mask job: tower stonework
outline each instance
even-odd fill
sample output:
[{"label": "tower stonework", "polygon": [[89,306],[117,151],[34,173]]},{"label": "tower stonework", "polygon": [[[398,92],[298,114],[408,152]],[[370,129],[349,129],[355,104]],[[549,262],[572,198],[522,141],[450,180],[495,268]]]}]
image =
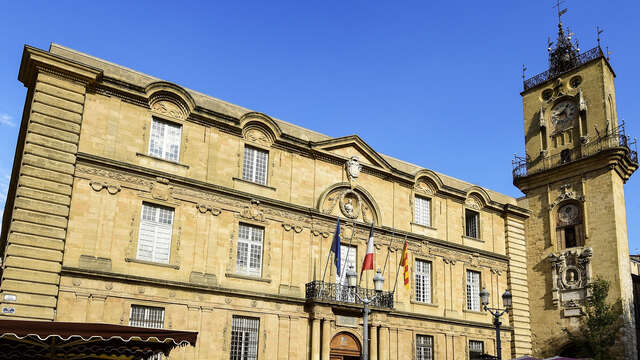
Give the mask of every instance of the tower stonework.
[{"label": "tower stonework", "polygon": [[533,214],[524,222],[527,236],[527,255],[533,355],[557,354],[565,348],[567,339],[563,329],[576,329],[583,314],[582,308],[589,295],[587,285],[598,276],[610,282],[609,302],[622,299],[624,314],[624,333],[625,359],[635,359],[635,327],[631,304],[633,299],[630,269],[624,191],[623,185],[638,167],[637,153],[630,148],[629,140],[624,131],[624,125],[617,117],[613,69],[599,46],[582,53],[565,33],[560,22],[557,42],[554,48],[549,47],[550,69],[524,82],[523,105],[526,155],[514,162],[514,184],[526,195],[518,201],[520,207],[528,208]]}]

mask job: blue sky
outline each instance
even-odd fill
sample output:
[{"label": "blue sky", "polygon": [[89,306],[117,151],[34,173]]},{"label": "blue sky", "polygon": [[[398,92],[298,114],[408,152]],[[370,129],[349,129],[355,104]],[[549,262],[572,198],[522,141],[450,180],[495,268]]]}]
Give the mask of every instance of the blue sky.
[{"label": "blue sky", "polygon": [[[0,166],[0,206],[4,203],[26,91],[16,78],[24,44],[46,49],[52,41],[251,109],[336,137],[357,133],[377,151],[516,197],[523,195],[512,185],[511,162],[514,153],[524,154],[521,96],[522,85],[521,66],[526,63],[528,77],[547,69],[546,38],[555,36],[557,30],[552,1],[354,1],[205,1],[183,5],[176,1],[96,2],[52,1],[5,1],[0,4]],[[563,20],[576,34],[584,51],[596,45],[596,24],[605,29],[601,43],[612,51],[611,63],[616,72],[618,116],[627,120],[628,134],[640,134],[640,103],[637,99],[640,24],[632,14],[640,13],[640,2],[630,0],[606,2],[591,0],[566,0],[569,11]],[[625,186],[631,252],[640,252],[640,175],[635,175]]]}]

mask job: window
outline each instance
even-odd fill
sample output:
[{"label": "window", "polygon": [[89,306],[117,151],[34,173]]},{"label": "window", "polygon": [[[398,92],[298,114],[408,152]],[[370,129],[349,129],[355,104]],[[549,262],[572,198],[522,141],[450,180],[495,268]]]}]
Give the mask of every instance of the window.
[{"label": "window", "polygon": [[266,185],[267,175],[268,155],[267,151],[255,148],[249,146],[245,146],[244,155],[242,175],[243,180],[254,182],[259,184]]},{"label": "window", "polygon": [[137,254],[137,259],[162,263],[169,263],[174,210],[170,208],[154,204],[147,203],[143,203],[139,234]]},{"label": "window", "polygon": [[347,285],[346,272],[351,267],[357,272],[356,260],[356,256],[357,250],[356,246],[342,245],[340,250],[341,254],[340,265],[341,263],[341,273],[336,275],[336,282],[342,285]]},{"label": "window", "polygon": [[468,237],[479,238],[479,213],[473,210],[465,209],[465,224],[466,222],[465,231],[465,235]]},{"label": "window", "polygon": [[135,305],[132,305],[131,308],[129,324],[131,326],[150,328],[162,328],[164,321],[164,308]]},{"label": "window", "polygon": [[416,360],[433,360],[433,337],[424,335],[416,335]]},{"label": "window", "polygon": [[414,211],[414,223],[425,226],[431,226],[430,217],[430,199],[418,196],[415,196]]},{"label": "window", "polygon": [[239,316],[233,316],[231,336],[231,347],[230,360],[257,360],[258,338],[259,319]]},{"label": "window", "polygon": [[181,139],[181,125],[180,125],[165,121],[154,119],[153,118],[151,126],[149,146],[149,155],[171,161],[177,162],[179,159],[179,154]]},{"label": "window", "polygon": [[467,293],[467,310],[479,311],[481,310],[480,305],[480,295],[479,297],[480,289],[480,273],[475,271],[467,270],[467,287],[466,285]]},{"label": "window", "polygon": [[264,228],[257,226],[245,224],[240,224],[239,229],[239,234],[237,248],[237,272],[254,276],[261,276],[262,256],[262,250],[264,235]]},{"label": "window", "polygon": [[484,353],[484,344],[482,341],[470,340],[469,343],[469,356],[470,360],[479,360]]},{"label": "window", "polygon": [[426,303],[431,303],[431,262],[426,261],[422,260],[416,260],[415,283],[416,281],[416,301]]}]

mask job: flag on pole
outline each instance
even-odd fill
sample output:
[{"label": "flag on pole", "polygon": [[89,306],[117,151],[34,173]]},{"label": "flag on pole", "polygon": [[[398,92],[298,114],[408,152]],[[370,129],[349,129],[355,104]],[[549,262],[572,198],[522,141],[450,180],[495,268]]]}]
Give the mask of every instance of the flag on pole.
[{"label": "flag on pole", "polygon": [[367,249],[361,270],[361,275],[364,270],[373,270],[374,268],[374,243],[373,222],[371,226],[368,242],[367,245]]},{"label": "flag on pole", "polygon": [[409,271],[408,252],[406,239],[404,244],[401,261],[401,265],[403,269],[404,284],[407,289],[409,289]]},{"label": "flag on pole", "polygon": [[334,254],[334,263],[336,267],[336,273],[341,274],[341,251],[340,228],[340,218],[338,218],[334,235],[333,241],[331,246],[331,250]]}]

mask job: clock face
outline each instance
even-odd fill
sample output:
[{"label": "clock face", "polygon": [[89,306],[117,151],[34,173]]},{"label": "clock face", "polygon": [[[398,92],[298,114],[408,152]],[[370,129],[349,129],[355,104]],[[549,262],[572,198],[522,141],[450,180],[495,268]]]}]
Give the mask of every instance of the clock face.
[{"label": "clock face", "polygon": [[554,125],[556,130],[563,130],[570,127],[574,124],[578,114],[577,107],[573,101],[565,100],[560,102],[553,107],[551,114],[551,120]]},{"label": "clock face", "polygon": [[559,209],[558,214],[558,216],[559,220],[565,223],[572,223],[577,219],[579,211],[577,207],[577,206],[570,204],[566,205]]}]

